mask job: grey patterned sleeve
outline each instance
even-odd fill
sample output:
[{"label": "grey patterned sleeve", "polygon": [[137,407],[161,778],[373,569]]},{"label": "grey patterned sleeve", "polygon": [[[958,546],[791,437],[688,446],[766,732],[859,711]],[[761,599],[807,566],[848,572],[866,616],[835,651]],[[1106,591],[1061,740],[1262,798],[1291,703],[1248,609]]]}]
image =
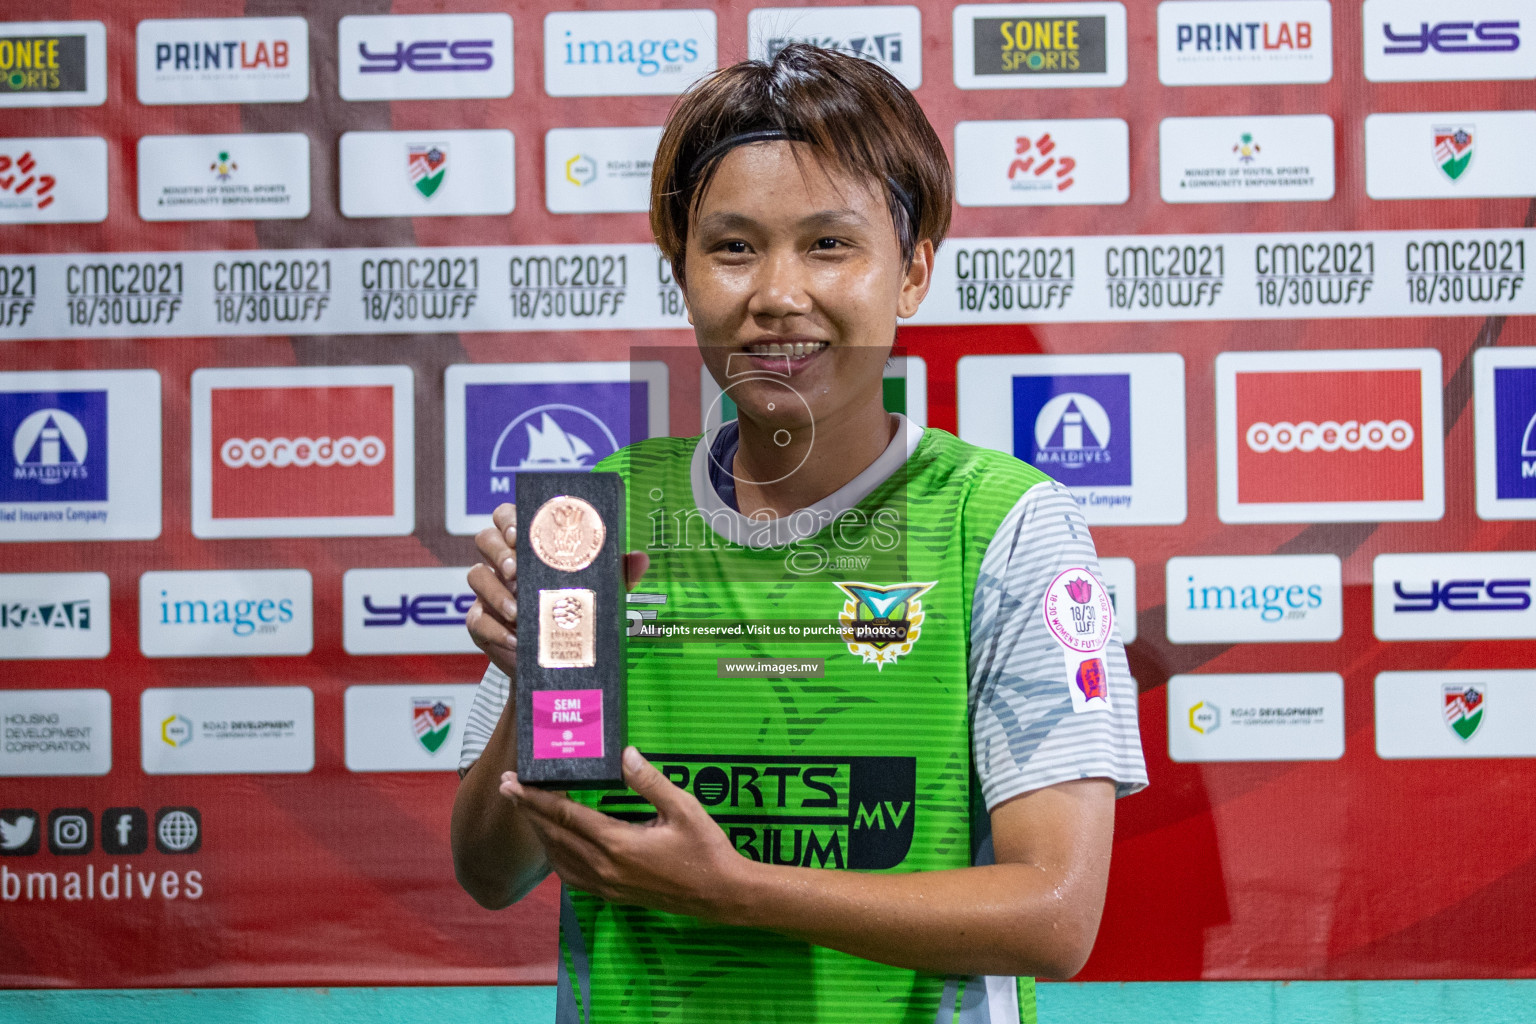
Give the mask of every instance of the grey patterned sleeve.
[{"label": "grey patterned sleeve", "polygon": [[969,690],[973,759],[988,809],[1021,794],[1069,780],[1102,777],[1115,781],[1117,797],[1145,788],[1148,781],[1139,737],[1136,685],[1131,677],[1117,623],[1103,652],[1109,707],[1099,702],[1076,712],[1064,649],[1047,626],[1042,606],[1051,581],[1064,571],[1080,567],[1102,579],[1092,539],[1076,502],[1062,485],[1047,480],[1028,490],[1005,518],[984,555],[974,591],[969,664]]},{"label": "grey patterned sleeve", "polygon": [[487,745],[509,697],[510,689],[510,678],[493,664],[489,664],[478,687],[463,730],[463,740],[458,771],[461,778],[478,759]]}]

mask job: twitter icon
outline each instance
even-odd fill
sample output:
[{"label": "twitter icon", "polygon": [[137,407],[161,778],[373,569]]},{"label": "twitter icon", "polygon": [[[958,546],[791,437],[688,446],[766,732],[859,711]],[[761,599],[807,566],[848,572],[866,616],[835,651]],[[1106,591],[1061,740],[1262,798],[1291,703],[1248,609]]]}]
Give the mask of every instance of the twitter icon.
[{"label": "twitter icon", "polygon": [[25,856],[37,853],[40,845],[39,813],[30,809],[0,809],[0,856]]}]

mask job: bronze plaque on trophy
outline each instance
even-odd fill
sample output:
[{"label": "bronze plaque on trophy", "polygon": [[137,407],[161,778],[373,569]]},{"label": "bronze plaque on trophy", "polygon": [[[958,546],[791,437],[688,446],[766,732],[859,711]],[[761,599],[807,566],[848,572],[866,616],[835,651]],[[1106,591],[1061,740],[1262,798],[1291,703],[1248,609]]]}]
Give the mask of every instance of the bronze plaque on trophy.
[{"label": "bronze plaque on trophy", "polygon": [[621,757],[627,739],[624,646],[624,486],[619,474],[604,472],[522,472],[516,477],[518,624],[516,707],[519,779],[528,784],[563,789],[623,787]]}]

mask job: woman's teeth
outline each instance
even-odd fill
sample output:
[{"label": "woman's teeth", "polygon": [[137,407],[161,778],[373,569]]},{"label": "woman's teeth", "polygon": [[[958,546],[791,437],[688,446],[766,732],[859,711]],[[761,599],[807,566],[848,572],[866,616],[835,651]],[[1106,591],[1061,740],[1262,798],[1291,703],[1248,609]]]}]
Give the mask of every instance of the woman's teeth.
[{"label": "woman's teeth", "polygon": [[818,352],[827,347],[830,343],[822,341],[820,342],[798,342],[783,344],[775,342],[750,345],[747,349],[748,353],[755,356],[768,356],[781,355],[793,358],[798,358]]}]

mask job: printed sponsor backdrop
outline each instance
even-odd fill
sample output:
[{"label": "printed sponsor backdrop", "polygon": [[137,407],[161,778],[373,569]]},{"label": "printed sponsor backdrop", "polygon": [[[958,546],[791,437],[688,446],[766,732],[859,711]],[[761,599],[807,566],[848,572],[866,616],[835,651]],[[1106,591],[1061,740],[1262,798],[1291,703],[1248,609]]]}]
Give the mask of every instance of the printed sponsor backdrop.
[{"label": "printed sponsor backdrop", "polygon": [[1535,735],[1536,391],[1532,135],[1536,16],[1514,0],[1442,4],[1292,0],[756,8],[745,2],[688,8],[599,0],[546,16],[547,4],[342,0],[193,3],[34,0],[0,30],[0,708],[0,984],[22,987],[551,983],[555,974],[555,888],[497,915],[478,909],[453,882],[446,837],[462,723],[483,664],[460,633],[472,528],[520,470],[584,464],[645,433],[693,434],[709,409],[676,287],[651,247],[642,206],[649,147],[675,93],[713,66],[805,37],[885,61],[913,87],[959,165],[960,202],[928,305],[901,337],[927,393],[887,388],[892,405],[1039,463],[1078,492],[1127,626],[1152,789],[1119,805],[1108,910],[1085,980],[1536,977],[1536,848],[1528,823]]}]

